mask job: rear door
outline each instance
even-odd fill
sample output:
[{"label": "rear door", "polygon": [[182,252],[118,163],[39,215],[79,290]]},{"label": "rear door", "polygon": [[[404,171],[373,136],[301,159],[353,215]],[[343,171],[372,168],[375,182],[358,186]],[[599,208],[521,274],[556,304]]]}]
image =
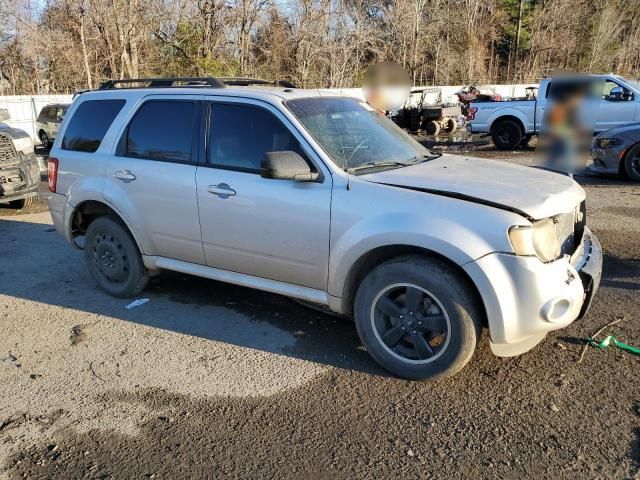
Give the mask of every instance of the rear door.
[{"label": "rear door", "polygon": [[[332,180],[328,171],[284,115],[271,105],[240,99],[217,100],[214,96],[208,104],[205,162],[198,167],[197,178],[198,197],[203,244],[207,265],[218,268],[318,289],[326,290],[329,253],[330,216]],[[317,182],[300,182],[261,178],[260,164],[265,152],[295,150],[308,161],[312,169],[321,174]]]},{"label": "rear door", "polygon": [[197,207],[195,176],[198,153],[197,147],[202,101],[202,96],[173,95],[151,96],[144,97],[127,120],[116,149],[116,154],[109,159],[105,179],[104,194],[113,204],[126,211],[128,220],[133,222],[136,231],[144,232],[148,245],[146,253],[194,263],[205,264],[204,260]]}]

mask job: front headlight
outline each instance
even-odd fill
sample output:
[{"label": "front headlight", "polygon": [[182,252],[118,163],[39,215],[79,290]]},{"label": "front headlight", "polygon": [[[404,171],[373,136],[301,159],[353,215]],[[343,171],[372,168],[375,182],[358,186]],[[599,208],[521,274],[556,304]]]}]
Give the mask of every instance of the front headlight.
[{"label": "front headlight", "polygon": [[601,138],[597,139],[597,145],[601,148],[609,148],[615,146],[621,145],[622,141],[620,139],[616,138]]},{"label": "front headlight", "polygon": [[530,226],[515,226],[510,228],[509,232],[509,238],[516,255],[531,256],[537,256],[542,262],[549,262],[554,260],[560,256],[561,246],[556,234],[554,220],[550,218],[537,221]]}]

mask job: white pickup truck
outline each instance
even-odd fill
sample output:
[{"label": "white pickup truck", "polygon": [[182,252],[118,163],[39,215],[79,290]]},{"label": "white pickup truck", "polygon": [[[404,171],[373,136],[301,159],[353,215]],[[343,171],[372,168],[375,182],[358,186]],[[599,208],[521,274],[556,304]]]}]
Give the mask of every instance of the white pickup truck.
[{"label": "white pickup truck", "polygon": [[[498,149],[513,149],[527,142],[534,135],[539,133],[543,120],[549,92],[554,82],[561,81],[556,78],[547,78],[540,82],[537,98],[518,100],[490,102],[472,102],[469,108],[468,119],[472,133],[486,133],[491,135],[493,142]],[[584,119],[593,127],[595,133],[607,130],[622,124],[640,120],[640,83],[628,80],[620,76],[612,75],[592,75],[591,78],[601,86],[600,96],[588,101],[594,103],[584,110],[589,118]]]}]

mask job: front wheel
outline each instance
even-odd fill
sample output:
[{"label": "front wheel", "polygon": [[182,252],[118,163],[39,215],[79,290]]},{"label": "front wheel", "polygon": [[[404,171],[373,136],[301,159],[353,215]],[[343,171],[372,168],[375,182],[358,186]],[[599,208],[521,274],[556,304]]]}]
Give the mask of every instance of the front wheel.
[{"label": "front wheel", "polygon": [[460,274],[442,261],[416,256],[408,256],[392,260],[379,266],[367,275],[357,291],[354,312],[357,329],[361,339],[370,354],[383,368],[396,375],[410,379],[434,379],[452,375],[464,367],[473,354],[482,332],[481,311],[467,283]]},{"label": "front wheel", "polygon": [[640,144],[638,144],[629,151],[625,157],[624,162],[624,169],[630,179],[637,182],[640,182]]},{"label": "front wheel", "polygon": [[50,140],[47,135],[46,132],[42,131],[41,131],[39,135],[40,140],[43,147],[45,148],[49,148],[50,146]]},{"label": "front wheel", "polygon": [[148,283],[149,271],[145,268],[138,248],[126,227],[115,216],[102,216],[91,222],[87,230],[84,249],[85,257],[89,271],[100,287],[108,293],[116,297],[126,298],[135,296],[143,290]]},{"label": "front wheel", "polygon": [[430,120],[425,123],[424,126],[425,133],[428,135],[437,135],[440,131],[440,123],[434,120]]},{"label": "front wheel", "polygon": [[22,199],[10,201],[9,204],[10,208],[17,209],[21,209],[29,207],[35,204],[37,198],[34,194],[34,196],[30,196]]}]

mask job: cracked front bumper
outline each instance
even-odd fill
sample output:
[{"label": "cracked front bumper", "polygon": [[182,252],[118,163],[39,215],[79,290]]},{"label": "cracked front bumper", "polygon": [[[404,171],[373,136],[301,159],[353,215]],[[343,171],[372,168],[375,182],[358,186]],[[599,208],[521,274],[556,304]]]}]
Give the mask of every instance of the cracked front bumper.
[{"label": "cracked front bumper", "polygon": [[478,288],[486,309],[493,352],[499,356],[513,356],[526,352],[542,340],[549,331],[563,328],[586,314],[591,304],[592,299],[599,287],[602,269],[602,251],[598,240],[589,229],[585,228],[582,243],[571,257],[567,256],[550,263],[544,263],[534,257],[526,257],[503,253],[493,253],[468,264],[464,268]]}]

